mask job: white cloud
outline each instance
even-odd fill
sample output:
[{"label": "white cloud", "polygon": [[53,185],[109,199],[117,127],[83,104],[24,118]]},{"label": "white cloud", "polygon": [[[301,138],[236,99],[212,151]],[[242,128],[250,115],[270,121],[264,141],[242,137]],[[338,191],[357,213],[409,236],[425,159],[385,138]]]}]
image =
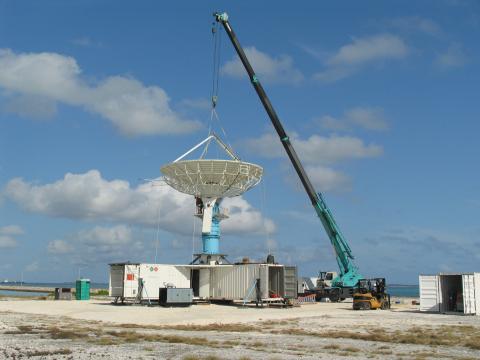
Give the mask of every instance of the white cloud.
[{"label": "white cloud", "polygon": [[90,38],[86,36],[81,36],[83,37],[79,37],[72,40],[71,41],[72,44],[83,47],[102,47],[102,43],[97,41],[95,41]]},{"label": "white cloud", "polygon": [[441,35],[442,31],[440,27],[436,22],[431,19],[418,16],[410,16],[408,17],[402,17],[391,20],[390,23],[393,27],[406,31],[419,31],[432,36],[436,36]]},{"label": "white cloud", "polygon": [[15,238],[9,235],[0,235],[0,248],[13,248],[17,246],[17,242]]},{"label": "white cloud", "polygon": [[452,43],[448,48],[446,52],[438,55],[436,59],[436,64],[440,67],[444,69],[456,67],[461,67],[465,65],[468,61],[468,57],[464,51],[461,45],[457,43]]},{"label": "white cloud", "polygon": [[63,240],[53,240],[48,243],[47,247],[47,251],[52,254],[66,254],[71,252],[75,249],[72,245],[67,242]]},{"label": "white cloud", "polygon": [[311,135],[308,139],[304,140],[297,137],[292,138],[292,142],[305,161],[312,164],[329,164],[348,159],[376,157],[383,153],[382,147],[374,144],[370,144],[366,145],[361,139],[351,136],[339,136],[333,135],[329,137],[324,137],[317,135]]},{"label": "white cloud", "polygon": [[326,70],[316,73],[314,76],[315,79],[326,82],[336,81],[349,76],[357,71],[367,64],[384,60],[395,59],[403,59],[408,53],[408,48],[404,41],[397,36],[389,34],[379,34],[373,36],[361,38],[354,38],[351,43],[343,46],[333,55],[328,58],[325,63]]},{"label": "white cloud", "polygon": [[[361,139],[351,136],[342,136],[332,135],[328,137],[319,136],[315,134],[305,139],[301,138],[294,132],[290,138],[313,184],[321,191],[340,190],[344,190],[350,187],[350,182],[347,176],[331,168],[331,166],[341,161],[348,160],[375,157],[383,155],[383,148],[375,144],[365,144]],[[252,139],[246,141],[247,147],[256,154],[269,158],[278,158],[286,156],[285,152],[279,141],[277,136],[271,133],[266,133],[258,138]]]},{"label": "white cloud", "polygon": [[350,127],[347,123],[347,122],[329,115],[326,115],[321,117],[314,120],[316,122],[317,122],[325,129],[336,131],[345,131],[350,129]]},{"label": "white cloud", "polygon": [[195,109],[206,110],[211,108],[211,100],[204,98],[197,98],[193,99],[184,99],[180,101],[180,105],[190,108]]},{"label": "white cloud", "polygon": [[[27,211],[54,217],[77,219],[109,221],[152,226],[157,226],[166,231],[179,234],[190,235],[192,231],[193,222],[191,221],[194,208],[194,201],[192,196],[180,193],[168,186],[152,186],[152,184],[142,184],[132,189],[127,181],[121,180],[104,180],[98,170],[91,170],[83,174],[75,174],[67,173],[64,178],[53,183],[42,185],[31,184],[20,178],[10,180],[4,190],[6,196]],[[262,232],[265,223],[269,226],[273,226],[272,220],[264,219],[259,211],[255,209],[246,201],[241,198],[225,199],[224,206],[232,205],[231,220],[226,220],[222,228],[225,233],[235,233]]]},{"label": "white cloud", "polygon": [[0,227],[0,234],[5,235],[20,235],[24,234],[24,231],[20,226],[16,225],[10,225],[6,226]]},{"label": "white cloud", "polygon": [[88,229],[84,229],[67,236],[66,240],[55,240],[50,242],[47,247],[49,254],[67,256],[70,262],[76,265],[86,265],[96,263],[101,263],[130,259],[136,259],[145,258],[146,255],[143,241],[137,238],[131,228],[122,224],[113,226],[98,226]]},{"label": "white cloud", "polygon": [[[277,57],[273,57],[265,53],[258,50],[254,47],[248,47],[244,49],[247,56],[260,80],[263,82],[296,84],[302,81],[304,77],[300,70],[296,69],[293,64],[293,60],[290,56],[284,55]],[[242,64],[236,55],[235,58],[225,63],[221,69],[221,73],[234,77],[239,78],[246,76],[247,74]]]},{"label": "white cloud", "polygon": [[388,126],[384,116],[383,109],[379,108],[367,108],[357,107],[346,111],[345,115],[346,119],[352,123],[362,127],[369,130],[387,130]]},{"label": "white cloud", "polygon": [[12,248],[16,247],[18,243],[17,244],[16,236],[24,234],[24,231],[20,226],[16,225],[9,225],[1,227],[0,228],[0,248]]},{"label": "white cloud", "polygon": [[364,38],[355,38],[351,44],[342,46],[334,56],[327,60],[327,63],[332,66],[345,65],[353,65],[360,64],[381,59],[398,58],[403,58],[408,52],[407,47],[403,40],[397,36],[389,34],[382,34]]},{"label": "white cloud", "polygon": [[81,70],[74,58],[54,53],[23,53],[17,54],[8,49],[0,49],[0,86],[14,96],[23,96],[24,100],[30,98],[39,98],[54,102],[59,102],[74,106],[78,106],[100,115],[108,120],[123,133],[127,135],[176,134],[193,131],[199,128],[199,123],[183,118],[170,108],[170,99],[164,90],[156,86],[146,86],[134,78],[121,76],[111,76],[94,85],[89,85],[81,75]]},{"label": "white cloud", "polygon": [[336,131],[342,131],[349,130],[353,126],[359,126],[368,130],[382,131],[388,129],[388,124],[385,118],[384,112],[382,108],[374,107],[356,107],[345,111],[345,112],[342,118],[336,118],[329,115],[324,116],[316,120],[318,121],[323,128]]},{"label": "white cloud", "polygon": [[223,206],[229,209],[230,218],[223,221],[222,223],[222,227],[225,231],[238,234],[243,233],[247,234],[252,233],[273,233],[275,230],[275,223],[270,219],[264,218],[258,210],[252,207],[246,200],[241,197],[236,197],[232,198],[227,198],[223,200],[222,205]]},{"label": "white cloud", "polygon": [[325,192],[340,189],[346,189],[350,187],[350,182],[349,178],[345,175],[328,167],[320,166],[314,166],[308,165],[305,169],[310,179],[318,191]]},{"label": "white cloud", "polygon": [[79,231],[74,237],[80,248],[84,249],[84,252],[102,256],[112,258],[128,255],[132,255],[143,250],[143,243],[137,239],[135,239],[131,228],[124,225],[115,225],[117,226],[108,227],[96,226],[91,229]]},{"label": "white cloud", "polygon": [[38,261],[34,261],[26,266],[25,269],[26,272],[35,272],[39,270],[40,268]]},{"label": "white cloud", "polygon": [[270,254],[274,252],[279,248],[278,243],[275,239],[269,238],[267,238],[265,242],[265,247],[268,252]]},{"label": "white cloud", "polygon": [[[344,160],[382,156],[383,150],[381,146],[373,144],[365,144],[361,139],[351,136],[343,136],[333,135],[325,137],[314,134],[306,139],[301,139],[296,133],[292,133],[290,139],[301,159],[306,163],[316,165],[322,165],[335,163]],[[284,156],[284,150],[276,136],[271,133],[264,133],[261,137],[247,141],[249,149],[263,156],[272,158]]]},{"label": "white cloud", "polygon": [[[361,240],[365,246],[359,246],[355,249],[357,258],[361,269],[366,269],[381,268],[388,273],[396,274],[395,269],[402,265],[405,269],[403,276],[412,279],[418,278],[418,273],[437,273],[448,268],[454,269],[458,272],[470,272],[477,268],[480,257],[478,238],[478,230],[472,232],[471,230],[450,232],[437,227],[436,229],[420,228],[386,229]],[[371,251],[373,247],[378,255],[375,260],[377,266],[371,267]],[[365,276],[375,275],[371,273],[361,273]],[[396,278],[390,281],[398,281]],[[418,264],[422,264],[420,269]]]},{"label": "white cloud", "polygon": [[95,246],[96,245],[102,246],[119,245],[125,246],[130,244],[132,240],[132,229],[124,225],[119,225],[112,227],[105,227],[97,226],[89,230],[79,231],[78,236],[82,243]]}]

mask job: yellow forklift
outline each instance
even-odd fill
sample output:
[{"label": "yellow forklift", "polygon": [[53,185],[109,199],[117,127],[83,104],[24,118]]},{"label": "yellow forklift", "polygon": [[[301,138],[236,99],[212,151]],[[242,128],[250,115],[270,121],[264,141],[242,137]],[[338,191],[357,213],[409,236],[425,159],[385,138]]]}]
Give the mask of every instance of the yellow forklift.
[{"label": "yellow forklift", "polygon": [[384,291],[386,286],[384,278],[376,278],[372,279],[363,279],[359,280],[357,289],[353,296],[353,310],[372,310],[381,309],[383,310],[390,309],[391,304],[390,301],[390,295]]}]

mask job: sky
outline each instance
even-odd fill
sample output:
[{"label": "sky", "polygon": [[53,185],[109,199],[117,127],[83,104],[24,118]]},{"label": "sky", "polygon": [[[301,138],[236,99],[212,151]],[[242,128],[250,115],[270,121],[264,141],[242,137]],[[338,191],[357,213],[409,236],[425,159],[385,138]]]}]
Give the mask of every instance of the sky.
[{"label": "sky", "polygon": [[[480,73],[480,2],[463,0],[392,2],[377,1],[305,2],[300,5],[289,2],[151,1],[48,1],[38,2],[0,0],[0,279],[46,282],[74,281],[79,275],[100,282],[108,281],[108,263],[121,261],[187,263],[200,248],[200,223],[193,217],[194,199],[152,179],[160,177],[160,169],[206,137],[212,128],[245,160],[264,167],[262,183],[242,196],[224,200],[222,205],[230,209],[230,218],[222,222],[221,250],[234,262],[244,257],[261,261],[271,252],[280,263],[297,265],[301,276],[315,276],[319,270],[338,270],[332,247],[224,31],[219,31],[218,120],[210,120],[214,49],[212,31],[213,11],[227,11],[231,24],[284,125],[316,189],[322,192],[353,253],[361,275],[385,277],[389,283],[416,284],[419,274],[453,271],[479,271],[480,249],[479,91]],[[221,156],[213,150],[210,157]]]}]

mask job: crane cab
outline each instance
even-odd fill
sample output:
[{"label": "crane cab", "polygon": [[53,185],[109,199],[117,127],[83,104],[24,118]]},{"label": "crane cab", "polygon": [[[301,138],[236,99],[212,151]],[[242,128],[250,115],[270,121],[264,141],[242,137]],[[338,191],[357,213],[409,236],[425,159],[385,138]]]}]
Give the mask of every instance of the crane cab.
[{"label": "crane cab", "polygon": [[328,272],[324,271],[320,271],[317,279],[316,286],[318,288],[332,287],[332,281],[338,276],[337,272],[331,271]]}]

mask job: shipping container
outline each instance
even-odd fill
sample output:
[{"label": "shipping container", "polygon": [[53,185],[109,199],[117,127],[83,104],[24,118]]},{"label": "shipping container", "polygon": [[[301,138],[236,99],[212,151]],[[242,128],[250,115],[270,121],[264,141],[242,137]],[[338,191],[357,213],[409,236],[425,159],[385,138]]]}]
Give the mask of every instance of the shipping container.
[{"label": "shipping container", "polygon": [[210,268],[210,300],[248,300],[246,301],[269,300],[283,298],[297,298],[297,278],[296,267],[286,267],[282,265],[274,264],[238,264],[234,265],[221,265]]},{"label": "shipping container", "polygon": [[167,287],[190,288],[190,269],[183,265],[150,264],[130,263],[118,263],[110,265],[109,296],[116,298],[122,301],[127,300],[158,300],[159,289]]},{"label": "shipping container", "polygon": [[446,313],[469,314],[480,314],[480,273],[440,273],[436,275],[419,275],[420,301],[420,311],[424,311]]},{"label": "shipping container", "polygon": [[246,264],[196,265],[170,265],[160,264],[118,263],[110,265],[109,295],[117,300],[158,300],[159,289],[168,287],[183,288],[192,288],[194,298],[206,300],[222,300],[231,301],[238,300],[257,301],[257,297],[262,300],[297,297],[297,268],[293,266],[286,266],[275,264],[257,264],[250,263]]}]

